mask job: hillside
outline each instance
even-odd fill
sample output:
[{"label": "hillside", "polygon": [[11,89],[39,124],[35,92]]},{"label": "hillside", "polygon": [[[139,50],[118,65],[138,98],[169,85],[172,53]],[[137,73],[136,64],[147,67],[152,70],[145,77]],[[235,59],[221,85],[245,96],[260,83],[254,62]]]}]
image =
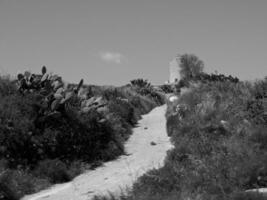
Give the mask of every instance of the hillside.
[{"label": "hillside", "polygon": [[107,87],[88,85],[84,85],[82,80],[77,84],[66,84],[60,76],[49,73],[44,66],[40,74],[32,74],[26,70],[24,74],[18,74],[18,80],[11,80],[5,76],[0,78],[0,193],[0,199],[18,199],[26,194],[34,193],[53,184],[69,181],[86,170],[94,168],[107,161],[112,160],[125,153],[124,144],[132,133],[132,129],[143,114],[147,113],[157,106],[163,104],[164,100],[163,93],[157,91],[146,81],[141,79],[122,87]]},{"label": "hillside", "polygon": [[[266,166],[267,154],[267,78],[253,82],[254,83],[241,81],[231,76],[227,76],[214,74],[210,75],[203,72],[203,64],[197,57],[190,55],[185,55],[181,63],[183,79],[175,85],[177,98],[172,98],[173,102],[168,102],[168,106],[166,114],[168,134],[174,147],[167,155],[164,166],[157,170],[152,170],[138,179],[134,185],[132,190],[118,198],[97,197],[96,200],[118,199],[129,200],[175,200],[180,199],[209,200],[258,200],[267,199],[266,194],[258,193],[254,189],[267,187],[267,170]],[[195,65],[199,65],[196,70]]]}]

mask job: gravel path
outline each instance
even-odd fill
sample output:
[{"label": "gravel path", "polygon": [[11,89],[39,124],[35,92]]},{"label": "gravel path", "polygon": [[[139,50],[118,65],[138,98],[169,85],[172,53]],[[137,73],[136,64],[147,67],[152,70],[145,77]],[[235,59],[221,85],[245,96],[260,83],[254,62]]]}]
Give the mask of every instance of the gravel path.
[{"label": "gravel path", "polygon": [[125,145],[126,151],[128,155],[124,155],[113,161],[107,162],[102,166],[82,174],[69,183],[61,184],[56,185],[49,189],[35,194],[23,197],[23,200],[67,200],[81,200],[90,199],[95,195],[106,195],[110,192],[118,194],[127,188],[131,188],[132,184],[142,175],[149,170],[154,168],[158,168],[162,166],[167,152],[172,146],[167,135],[165,127],[166,127],[166,121],[165,117],[166,105],[164,105],[154,109],[148,114],[143,116],[143,117],[139,122],[138,127],[133,129],[133,133]]}]

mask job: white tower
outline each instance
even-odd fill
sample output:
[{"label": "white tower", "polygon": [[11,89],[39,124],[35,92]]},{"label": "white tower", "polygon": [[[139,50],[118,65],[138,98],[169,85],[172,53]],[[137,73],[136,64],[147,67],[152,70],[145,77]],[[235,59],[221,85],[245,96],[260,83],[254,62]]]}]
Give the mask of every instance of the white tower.
[{"label": "white tower", "polygon": [[169,80],[170,83],[174,83],[178,81],[180,77],[179,70],[179,66],[177,61],[175,57],[171,62],[170,60],[169,67],[169,71],[170,75]]}]

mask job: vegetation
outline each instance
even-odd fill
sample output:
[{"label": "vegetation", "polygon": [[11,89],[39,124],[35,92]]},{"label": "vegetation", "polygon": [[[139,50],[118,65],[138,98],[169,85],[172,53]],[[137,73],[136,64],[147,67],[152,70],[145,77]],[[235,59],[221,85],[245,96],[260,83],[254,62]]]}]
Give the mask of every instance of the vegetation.
[{"label": "vegetation", "polygon": [[94,167],[105,161],[112,159],[124,153],[124,143],[131,133],[131,129],[137,122],[141,115],[146,113],[156,106],[163,103],[163,96],[150,88],[147,93],[140,92],[142,86],[137,88],[131,85],[116,88],[111,87],[89,86],[83,85],[82,79],[77,85],[64,83],[59,75],[48,74],[46,68],[43,66],[41,74],[32,74],[27,71],[23,74],[18,74],[18,81],[12,81],[7,78],[0,78],[0,193],[0,199],[18,199],[24,195],[35,192],[52,184],[68,181],[83,171]]},{"label": "vegetation", "polygon": [[[203,72],[204,63],[195,56],[186,54],[180,57],[181,61],[181,81],[175,86],[179,100],[172,102],[168,102],[168,108],[166,113],[168,134],[171,138],[174,148],[168,152],[164,167],[158,170],[152,170],[140,178],[134,185],[133,190],[127,194],[123,194],[119,199],[130,200],[158,200],[191,199],[206,200],[210,199],[221,200],[262,200],[267,198],[259,194],[245,190],[262,187],[267,187],[267,169],[266,165],[267,157],[267,78],[253,83],[243,82],[236,78],[219,74],[207,74]],[[52,105],[56,99],[57,89],[53,88],[48,90],[53,96],[46,93],[40,97],[40,93],[45,88],[41,78],[36,81],[29,81],[29,73],[19,76],[20,88],[18,93],[14,83],[7,78],[0,79],[0,199],[17,199],[25,194],[35,192],[52,184],[70,180],[85,169],[95,166],[104,161],[112,159],[123,153],[123,143],[129,136],[132,128],[136,123],[140,116],[163,102],[162,94],[156,91],[148,81],[141,79],[133,80],[130,85],[116,88],[95,86],[70,85],[63,90],[61,100],[66,98],[68,91],[72,94],[68,100],[60,103],[53,110]],[[167,93],[172,90],[167,86],[162,86],[161,90]],[[48,75],[45,85],[54,85]],[[46,106],[40,106],[41,101],[47,101]],[[33,83],[38,82],[38,87],[29,86]],[[96,197],[95,199],[109,199],[108,197]],[[118,199],[113,195],[111,199]],[[21,87],[23,84],[28,87]]]},{"label": "vegetation", "polygon": [[147,80],[140,79],[136,79],[131,81],[131,84],[140,95],[146,96],[153,99],[158,102],[161,102],[162,100],[162,95],[159,94],[154,88]]},{"label": "vegetation", "polygon": [[147,80],[141,79],[135,79],[130,81],[131,83],[131,85],[141,88],[147,88],[151,87],[151,85]]},{"label": "vegetation", "polygon": [[[134,185],[133,190],[126,195],[122,195],[121,199],[134,200],[162,200],[191,199],[206,200],[210,199],[223,200],[230,199],[234,200],[245,199],[255,200],[266,199],[264,196],[255,192],[245,192],[245,190],[267,186],[267,170],[266,166],[267,156],[266,152],[267,146],[267,77],[263,80],[253,83],[226,80],[220,80],[213,81],[208,79],[197,81],[193,78],[188,81],[188,88],[184,88],[177,101],[173,102],[168,102],[168,107],[166,115],[167,121],[167,130],[175,147],[168,154],[165,161],[165,166],[158,170],[152,170],[140,178]],[[97,197],[96,199],[109,199],[107,198]]]},{"label": "vegetation", "polygon": [[238,83],[239,79],[236,77],[232,77],[231,75],[227,76],[223,74],[214,73],[210,74],[208,74],[203,71],[204,67],[204,62],[198,58],[198,57],[192,54],[185,54],[178,57],[176,58],[179,59],[180,75],[181,78],[175,86],[175,91],[179,92],[181,88],[185,87],[189,87],[192,84],[202,82],[200,83],[221,82],[229,82]]},{"label": "vegetation", "polygon": [[198,57],[192,54],[183,54],[185,55],[178,56],[178,58],[180,61],[180,66],[179,64],[180,69],[180,73],[181,79],[186,80],[191,80],[193,79],[203,72],[204,66],[204,62],[198,59]]},{"label": "vegetation", "polygon": [[173,89],[172,85],[166,84],[162,85],[161,84],[160,89],[165,93],[173,93],[174,91],[174,87]]}]

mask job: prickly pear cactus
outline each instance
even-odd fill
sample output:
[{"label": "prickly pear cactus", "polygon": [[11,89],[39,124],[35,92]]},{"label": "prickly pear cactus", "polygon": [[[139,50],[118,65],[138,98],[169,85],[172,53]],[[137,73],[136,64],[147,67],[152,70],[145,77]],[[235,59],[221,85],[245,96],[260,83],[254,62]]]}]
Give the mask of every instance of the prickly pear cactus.
[{"label": "prickly pear cactus", "polygon": [[32,74],[28,71],[25,71],[24,76],[28,79],[31,75]]},{"label": "prickly pear cactus", "polygon": [[23,74],[21,73],[17,75],[17,80],[20,92],[25,93],[33,93],[33,91],[37,95],[41,96],[41,104],[46,106],[41,106],[42,112],[44,115],[50,116],[52,112],[57,112],[66,106],[74,96],[78,96],[79,91],[82,87],[83,83],[83,79],[81,79],[76,88],[68,88],[67,84],[64,84],[61,77],[57,75],[49,74],[45,66],[43,66],[41,70],[41,74],[31,74],[28,70]]},{"label": "prickly pear cactus", "polygon": [[64,98],[62,94],[58,93],[55,93],[54,96],[55,99],[60,99],[60,100]]},{"label": "prickly pear cactus", "polygon": [[59,108],[61,99],[56,99],[52,102],[51,106],[51,110],[54,111],[55,111]]},{"label": "prickly pear cactus", "polygon": [[47,70],[45,66],[43,66],[42,69],[42,73],[43,75],[46,74]]},{"label": "prickly pear cactus", "polygon": [[63,94],[64,93],[64,89],[65,88],[61,87],[57,89],[55,93],[58,94]]},{"label": "prickly pear cactus", "polygon": [[72,91],[65,93],[65,101],[67,101],[74,96],[74,92]]},{"label": "prickly pear cactus", "polygon": [[77,88],[74,89],[74,92],[78,94],[78,93],[81,88],[83,84],[83,79],[81,79],[77,87]]},{"label": "prickly pear cactus", "polygon": [[41,82],[43,82],[47,80],[49,75],[50,74],[45,73],[45,75],[44,73],[41,79]]},{"label": "prickly pear cactus", "polygon": [[19,73],[17,76],[17,78],[19,81],[23,79],[24,78],[23,74]]}]

